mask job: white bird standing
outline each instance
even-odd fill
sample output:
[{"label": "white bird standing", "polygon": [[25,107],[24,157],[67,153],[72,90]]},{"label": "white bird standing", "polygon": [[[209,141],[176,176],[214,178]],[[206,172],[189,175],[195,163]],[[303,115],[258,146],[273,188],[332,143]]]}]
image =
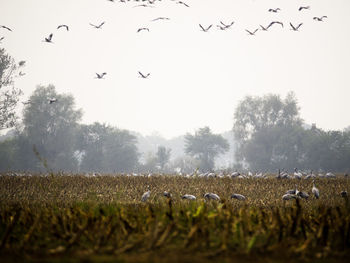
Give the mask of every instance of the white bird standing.
[{"label": "white bird standing", "polygon": [[243,200],[241,201],[246,200],[246,197],[240,194],[232,194],[231,197],[231,199]]},{"label": "white bird standing", "polygon": [[151,191],[150,193],[150,191],[148,187],[148,191],[147,191],[142,195],[141,200],[143,202],[145,202],[149,199]]},{"label": "white bird standing", "polygon": [[314,180],[313,179],[313,183],[312,192],[317,200],[318,198],[319,200],[320,192],[319,194],[319,190],[320,189],[316,188]]},{"label": "white bird standing", "polygon": [[213,193],[206,193],[205,195],[204,193],[204,198],[209,199],[216,200],[220,200],[220,198],[217,194]]},{"label": "white bird standing", "polygon": [[180,197],[183,199],[192,200],[196,200],[196,197],[194,195],[186,194]]}]

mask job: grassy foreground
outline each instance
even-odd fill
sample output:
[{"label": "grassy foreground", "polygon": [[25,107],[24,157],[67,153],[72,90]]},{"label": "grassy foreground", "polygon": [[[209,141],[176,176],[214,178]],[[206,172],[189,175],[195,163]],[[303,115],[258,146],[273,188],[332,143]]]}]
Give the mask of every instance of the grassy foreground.
[{"label": "grassy foreground", "polygon": [[[350,209],[348,201],[340,196],[341,191],[350,189],[350,182],[346,179],[320,179],[315,182],[321,193],[320,200],[311,197],[307,200],[282,201],[281,197],[286,190],[294,188],[297,183],[299,190],[311,192],[312,181],[279,180],[275,179],[186,178],[174,176],[136,177],[115,176],[87,177],[76,175],[55,175],[53,176],[24,176],[18,177],[0,176],[0,255],[3,260],[16,261],[25,259],[31,261],[104,262],[210,262],[214,260],[220,262],[242,261],[255,262],[274,262],[304,260],[323,262],[345,262],[350,250]],[[213,192],[218,194],[223,200],[206,202],[203,198],[204,192]],[[140,202],[141,195],[146,190],[148,185],[151,190],[151,197],[147,203]],[[231,193],[240,193],[247,197],[246,201],[229,200]],[[182,194],[195,194],[197,201],[180,200]],[[172,199],[164,198],[161,193],[166,190],[172,193]]]}]

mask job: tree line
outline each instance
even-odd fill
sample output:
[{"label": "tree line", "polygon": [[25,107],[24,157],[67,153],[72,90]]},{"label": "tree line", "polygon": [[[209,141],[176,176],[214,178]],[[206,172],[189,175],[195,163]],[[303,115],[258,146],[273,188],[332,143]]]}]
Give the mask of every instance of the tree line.
[{"label": "tree line", "polygon": [[[82,110],[76,109],[73,95],[58,94],[53,85],[46,86],[38,86],[24,106],[23,117],[19,120],[15,110],[22,92],[15,87],[13,79],[17,76],[18,70],[24,63],[17,64],[4,50],[0,48],[0,130],[12,127],[16,127],[13,135],[0,142],[0,171],[17,170],[42,171],[69,171],[110,173],[117,172],[172,172],[211,171],[215,169],[215,158],[229,150],[228,141],[218,134],[213,134],[209,127],[200,128],[193,134],[188,133],[184,136],[185,142],[184,150],[187,156],[170,162],[171,150],[160,145],[155,154],[147,157],[145,161],[141,163],[137,145],[137,138],[132,132],[98,122],[91,124],[81,124]],[[294,93],[289,93],[284,99],[272,93],[264,96],[246,96],[237,106],[234,113],[233,131],[235,142],[235,166],[230,169],[249,169],[255,171],[275,171],[279,169],[290,170],[294,168],[319,170],[348,171],[350,167],[350,130],[338,131],[325,131],[314,126],[307,128],[300,116],[300,110]]]}]

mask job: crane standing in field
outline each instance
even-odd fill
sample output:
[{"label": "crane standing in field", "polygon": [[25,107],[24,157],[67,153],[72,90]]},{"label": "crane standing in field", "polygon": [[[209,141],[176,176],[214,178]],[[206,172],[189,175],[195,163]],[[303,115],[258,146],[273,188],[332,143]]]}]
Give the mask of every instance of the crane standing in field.
[{"label": "crane standing in field", "polygon": [[314,179],[313,182],[312,192],[317,200],[318,198],[319,200],[320,192],[319,194],[319,190],[320,189],[316,188]]},{"label": "crane standing in field", "polygon": [[149,185],[147,188],[148,190],[144,193],[143,194],[141,198],[141,201],[144,202],[145,202],[149,199],[151,191],[150,193]]}]

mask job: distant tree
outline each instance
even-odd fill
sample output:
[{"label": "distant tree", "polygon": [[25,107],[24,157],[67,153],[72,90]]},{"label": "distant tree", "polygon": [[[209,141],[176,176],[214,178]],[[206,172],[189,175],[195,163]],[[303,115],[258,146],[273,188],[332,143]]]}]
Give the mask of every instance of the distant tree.
[{"label": "distant tree", "polygon": [[304,139],[305,145],[305,150],[306,162],[309,167],[315,170],[317,169],[321,169],[325,171],[348,172],[350,169],[350,132],[334,131],[329,131],[327,132],[320,129],[312,129],[307,131]]},{"label": "distant tree", "polygon": [[235,138],[237,145],[236,158],[240,161],[248,164],[251,169],[277,169],[275,167],[283,164],[289,166],[296,165],[295,160],[300,157],[299,152],[301,148],[300,131],[302,131],[302,120],[299,115],[299,110],[294,93],[290,92],[283,101],[278,95],[268,95],[261,97],[257,97],[247,96],[237,107],[234,114],[234,124],[233,129]]},{"label": "distant tree", "polygon": [[226,153],[229,149],[229,145],[226,139],[224,139],[221,135],[217,135],[212,133],[209,127],[201,128],[195,132],[195,135],[189,134],[189,133],[185,135],[185,152],[191,156],[197,158],[200,162],[200,169],[204,171],[209,171],[214,168],[214,164],[215,158],[219,154]]},{"label": "distant tree", "polygon": [[0,142],[0,171],[14,170],[15,166],[15,161],[14,163],[15,157],[15,139],[11,138],[12,139],[7,139],[3,141]]},{"label": "distant tree", "polygon": [[163,170],[165,166],[168,162],[170,158],[171,154],[171,149],[167,148],[163,146],[158,146],[158,149],[156,154],[157,158],[157,162],[161,170]]},{"label": "distant tree", "polygon": [[129,172],[136,168],[138,163],[138,154],[136,144],[137,142],[136,137],[126,130],[122,130],[103,124],[97,123],[97,122],[91,125],[82,125],[79,134],[79,149],[82,154],[82,158],[80,168],[83,171],[97,171],[106,173],[117,172]]},{"label": "distant tree", "polygon": [[[38,86],[30,97],[30,103],[24,108],[23,121],[24,128],[21,135],[23,139],[20,147],[23,153],[32,153],[37,152],[42,160],[46,160],[48,167],[53,170],[77,170],[77,160],[75,156],[76,146],[76,135],[78,124],[81,118],[82,114],[81,110],[75,110],[74,98],[70,95],[58,94],[55,90],[55,86],[49,85],[48,87]],[[37,167],[40,167],[42,163],[37,157]]]},{"label": "distant tree", "polygon": [[13,127],[15,125],[17,118],[15,111],[19,98],[22,93],[20,89],[15,88],[13,79],[19,76],[18,69],[24,65],[24,63],[16,64],[14,60],[10,55],[6,54],[4,49],[0,48],[0,130]]}]

